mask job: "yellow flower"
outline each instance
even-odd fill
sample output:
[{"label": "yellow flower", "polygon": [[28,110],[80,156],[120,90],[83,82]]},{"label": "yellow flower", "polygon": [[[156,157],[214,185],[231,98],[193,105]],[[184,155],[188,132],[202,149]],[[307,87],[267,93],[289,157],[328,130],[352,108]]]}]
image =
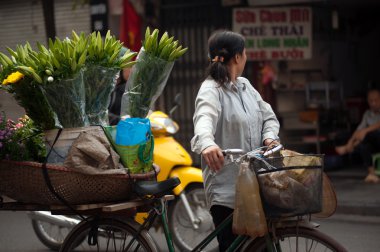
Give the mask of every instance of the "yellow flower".
[{"label": "yellow flower", "polygon": [[17,71],[9,75],[8,76],[7,78],[3,80],[2,84],[4,85],[16,83],[17,82],[25,76],[21,73]]}]

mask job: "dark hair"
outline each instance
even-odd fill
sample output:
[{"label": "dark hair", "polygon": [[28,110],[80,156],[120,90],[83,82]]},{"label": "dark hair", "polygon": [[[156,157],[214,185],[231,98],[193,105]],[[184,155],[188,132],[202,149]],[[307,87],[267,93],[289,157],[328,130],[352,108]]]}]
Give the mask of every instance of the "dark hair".
[{"label": "dark hair", "polygon": [[217,31],[211,35],[208,41],[210,64],[207,70],[207,76],[211,76],[217,83],[224,87],[225,83],[231,82],[231,77],[227,67],[228,62],[237,54],[242,54],[244,50],[245,46],[245,40],[243,36],[237,33],[230,31]]},{"label": "dark hair", "polygon": [[369,81],[368,81],[367,85],[367,89],[368,91],[375,90],[379,91],[380,89],[378,82],[374,81],[375,80],[371,80]]},{"label": "dark hair", "polygon": [[123,73],[123,69],[122,68],[119,72],[119,75],[116,81],[116,85],[122,84],[127,82],[127,81],[124,77]]}]

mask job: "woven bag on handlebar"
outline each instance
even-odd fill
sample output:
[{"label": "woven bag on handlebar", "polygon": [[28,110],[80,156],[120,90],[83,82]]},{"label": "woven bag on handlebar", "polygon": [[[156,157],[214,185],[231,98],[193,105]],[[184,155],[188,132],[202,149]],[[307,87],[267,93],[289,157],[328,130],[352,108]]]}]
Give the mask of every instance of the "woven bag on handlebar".
[{"label": "woven bag on handlebar", "polygon": [[[118,175],[91,175],[79,173],[62,166],[48,164],[47,167],[50,180],[55,191],[70,204],[86,204],[123,201],[135,198],[132,189],[132,182],[138,180],[150,180],[154,179],[156,174],[159,170],[159,166],[153,165],[156,170],[142,174]],[[61,205],[62,203],[51,193],[46,184],[42,171],[42,164],[34,162],[26,162],[6,161],[0,161],[0,195],[4,195],[13,199],[19,202],[35,204],[54,205]]]}]

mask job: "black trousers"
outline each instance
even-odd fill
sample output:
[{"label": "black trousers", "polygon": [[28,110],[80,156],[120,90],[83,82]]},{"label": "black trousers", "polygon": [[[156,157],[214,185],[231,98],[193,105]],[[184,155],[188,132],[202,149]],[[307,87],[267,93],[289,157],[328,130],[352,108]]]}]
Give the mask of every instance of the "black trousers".
[{"label": "black trousers", "polygon": [[376,130],[376,131],[369,132],[364,139],[357,147],[364,165],[367,168],[371,166],[373,166],[372,158],[372,154],[379,152],[380,152],[380,130]]},{"label": "black trousers", "polygon": [[[228,226],[218,234],[217,239],[219,243],[219,251],[222,252],[226,251],[228,247],[232,244],[232,242],[236,239],[237,235],[233,234],[232,229],[232,221],[231,224]],[[217,205],[215,205],[211,207],[210,211],[213,218],[213,220],[215,227],[219,226],[219,224],[223,222],[234,210],[230,208],[223,206]]]}]

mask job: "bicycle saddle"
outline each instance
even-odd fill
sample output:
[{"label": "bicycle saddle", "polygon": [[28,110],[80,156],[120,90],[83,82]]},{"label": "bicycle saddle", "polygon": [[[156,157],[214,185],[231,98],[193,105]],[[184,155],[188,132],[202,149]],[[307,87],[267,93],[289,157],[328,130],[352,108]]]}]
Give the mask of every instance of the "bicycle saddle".
[{"label": "bicycle saddle", "polygon": [[139,181],[135,183],[133,187],[134,191],[137,195],[141,197],[149,195],[154,195],[152,196],[158,197],[162,196],[166,194],[171,194],[171,191],[182,182],[180,180],[178,177],[173,177],[166,180],[158,182],[156,181]]}]

